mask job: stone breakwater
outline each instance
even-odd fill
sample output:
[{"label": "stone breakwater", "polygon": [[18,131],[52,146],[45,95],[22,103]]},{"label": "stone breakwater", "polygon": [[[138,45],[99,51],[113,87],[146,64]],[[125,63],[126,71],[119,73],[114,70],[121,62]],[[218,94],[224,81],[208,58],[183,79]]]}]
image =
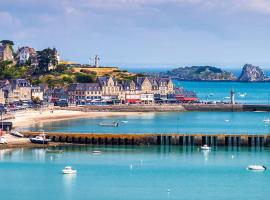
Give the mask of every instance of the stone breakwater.
[{"label": "stone breakwater", "polygon": [[[255,135],[239,134],[235,135],[225,134],[180,134],[132,134],[111,134],[109,133],[105,134],[101,133],[97,134],[87,133],[89,134],[73,133],[56,133],[50,132],[45,134],[48,136],[46,137],[52,140],[52,142],[65,144],[66,143],[74,144],[97,145],[161,145],[168,145],[191,146],[201,146],[205,144],[212,146],[238,146],[257,147],[270,146],[270,135]],[[32,137],[40,134],[40,132],[23,132],[24,136],[28,137]]]},{"label": "stone breakwater", "polygon": [[156,104],[152,105],[121,105],[99,106],[73,106],[62,108],[58,107],[54,109],[67,110],[79,111],[88,112],[176,112],[195,111],[244,111],[243,109],[243,105],[238,104],[236,105],[225,104],[219,105],[218,104],[214,105],[206,104],[183,104],[163,105]]},{"label": "stone breakwater", "polygon": [[263,105],[233,104],[235,105],[229,104],[171,104],[167,105],[161,104],[163,105],[155,104],[147,105],[121,105],[99,106],[72,106],[63,108],[57,107],[53,108],[56,110],[67,110],[87,112],[175,112],[196,111],[209,112],[213,111],[213,112],[217,111],[224,112],[231,112],[254,111],[270,111],[270,106],[268,105]]}]

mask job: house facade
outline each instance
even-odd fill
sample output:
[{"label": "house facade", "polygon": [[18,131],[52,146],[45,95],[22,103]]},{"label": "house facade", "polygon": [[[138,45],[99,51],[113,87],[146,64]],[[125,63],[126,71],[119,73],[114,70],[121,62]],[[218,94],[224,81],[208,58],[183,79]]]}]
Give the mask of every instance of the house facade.
[{"label": "house facade", "polygon": [[68,93],[69,99],[68,99],[70,103],[83,104],[87,103],[93,100],[101,100],[102,96],[102,89],[98,83],[73,83],[75,84],[71,84],[68,88]]},{"label": "house facade", "polygon": [[6,100],[5,97],[5,93],[3,89],[1,87],[0,89],[0,104],[5,104]]},{"label": "house facade", "polygon": [[109,76],[111,77],[104,76],[103,77],[99,77],[97,78],[97,82],[100,86],[102,91],[102,98],[105,99],[118,99],[118,97],[120,93],[121,86],[118,82],[115,77]]},{"label": "house facade", "polygon": [[28,63],[26,62],[30,62],[32,66],[33,65],[37,65],[38,64],[37,59],[37,54],[34,48],[28,47],[27,46],[25,47],[18,48],[17,55],[18,63],[22,65]]},{"label": "house facade", "polygon": [[32,86],[31,91],[31,99],[40,99],[38,100],[43,101],[44,99],[44,91],[40,88],[42,87],[36,86]]},{"label": "house facade", "polygon": [[13,53],[11,48],[10,45],[6,44],[4,45],[0,45],[0,61],[14,61]]},{"label": "house facade", "polygon": [[10,81],[11,87],[11,89],[8,95],[9,101],[9,103],[12,103],[22,101],[31,101],[31,93],[32,89],[30,84],[27,80],[23,79],[15,79]]},{"label": "house facade", "polygon": [[146,103],[153,103],[157,97],[159,98],[168,99],[168,96],[174,94],[175,89],[173,83],[171,79],[159,78],[142,77],[135,79],[137,80],[121,81],[122,82],[117,81],[115,77],[104,77],[98,77],[96,83],[79,83],[71,84],[68,88],[68,99],[70,103],[84,104],[90,102],[94,100],[119,100],[122,102],[133,103],[137,103],[141,102]]}]

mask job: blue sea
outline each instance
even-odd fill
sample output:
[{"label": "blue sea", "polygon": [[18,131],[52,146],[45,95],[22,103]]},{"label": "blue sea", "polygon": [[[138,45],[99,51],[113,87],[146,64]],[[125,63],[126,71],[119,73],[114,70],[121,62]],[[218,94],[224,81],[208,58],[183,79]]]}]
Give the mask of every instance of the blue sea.
[{"label": "blue sea", "polygon": [[[27,130],[51,132],[90,133],[132,133],[136,134],[143,133],[158,133],[162,134],[175,133],[182,133],[187,134],[194,133],[217,134],[270,134],[270,123],[266,123],[263,121],[270,118],[270,113],[266,112],[177,112],[171,112],[169,113],[146,113],[134,114],[126,116],[91,118],[77,119],[35,124],[29,127],[23,128]],[[100,126],[99,123],[104,122],[110,123],[114,121],[119,121],[119,127],[108,127]]]},{"label": "blue sea", "polygon": [[[230,149],[222,148],[214,149],[209,152],[202,152],[196,148],[176,147],[159,147],[155,146],[145,147],[88,147],[83,146],[79,147],[69,147],[55,148],[65,151],[61,154],[48,153],[45,149],[16,149],[0,150],[0,199],[7,200],[91,200],[161,200],[168,199],[199,200],[266,200],[270,194],[269,188],[270,172],[254,172],[246,170],[247,165],[256,163],[270,166],[269,149]],[[59,172],[68,164],[78,171],[77,175],[64,175]],[[92,154],[92,150],[101,150],[102,154],[96,155]]]},{"label": "blue sea", "polygon": [[221,101],[228,102],[229,100],[231,90],[234,90],[235,94],[235,99],[237,103],[250,104],[269,104],[270,94],[270,82],[259,82],[255,83],[237,82],[208,82],[210,81],[203,82],[193,81],[195,82],[187,81],[178,81],[174,80],[175,84],[179,87],[183,87],[184,89],[196,92],[197,95],[201,101]]},{"label": "blue sea", "polygon": [[[202,82],[196,81],[180,81],[174,80],[175,84],[179,87],[183,87],[187,90],[193,91],[197,93],[198,97],[203,101],[228,101],[228,97],[230,96],[230,91],[233,89],[235,92],[236,102],[246,104],[269,104],[270,94],[270,82],[264,82],[266,83],[259,82],[255,83],[237,82],[221,82],[200,81]],[[129,71],[137,73],[154,73],[165,72],[174,68],[178,65],[163,65],[171,67],[165,67],[154,65],[152,65],[156,67],[148,67],[146,66],[137,68],[133,66],[126,67]],[[229,71],[233,73],[238,77],[241,73],[241,68],[237,68],[233,69],[228,68],[223,70]],[[270,69],[264,71],[267,76],[270,76]]]}]

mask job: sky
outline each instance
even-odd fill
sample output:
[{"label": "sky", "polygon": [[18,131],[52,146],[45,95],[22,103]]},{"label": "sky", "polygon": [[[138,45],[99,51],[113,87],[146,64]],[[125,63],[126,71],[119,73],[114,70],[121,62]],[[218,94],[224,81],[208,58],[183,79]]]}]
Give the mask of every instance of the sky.
[{"label": "sky", "polygon": [[250,63],[270,69],[270,0],[0,0],[0,39],[8,39],[13,40],[16,46],[31,46],[38,50],[49,47],[56,47],[60,53],[62,59],[82,63],[88,63],[90,58],[97,54],[101,57],[101,65],[112,65],[136,67],[166,67],[198,65],[213,65],[228,68],[240,68],[246,63]]}]

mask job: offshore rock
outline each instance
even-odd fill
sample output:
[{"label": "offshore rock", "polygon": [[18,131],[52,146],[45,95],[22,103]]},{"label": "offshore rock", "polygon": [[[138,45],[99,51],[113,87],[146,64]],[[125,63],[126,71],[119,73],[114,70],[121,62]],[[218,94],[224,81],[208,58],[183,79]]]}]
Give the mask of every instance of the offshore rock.
[{"label": "offshore rock", "polygon": [[254,66],[250,64],[245,64],[243,68],[242,67],[242,72],[238,79],[238,81],[248,82],[265,81],[269,81],[269,77],[266,76],[261,68],[257,66]]}]

